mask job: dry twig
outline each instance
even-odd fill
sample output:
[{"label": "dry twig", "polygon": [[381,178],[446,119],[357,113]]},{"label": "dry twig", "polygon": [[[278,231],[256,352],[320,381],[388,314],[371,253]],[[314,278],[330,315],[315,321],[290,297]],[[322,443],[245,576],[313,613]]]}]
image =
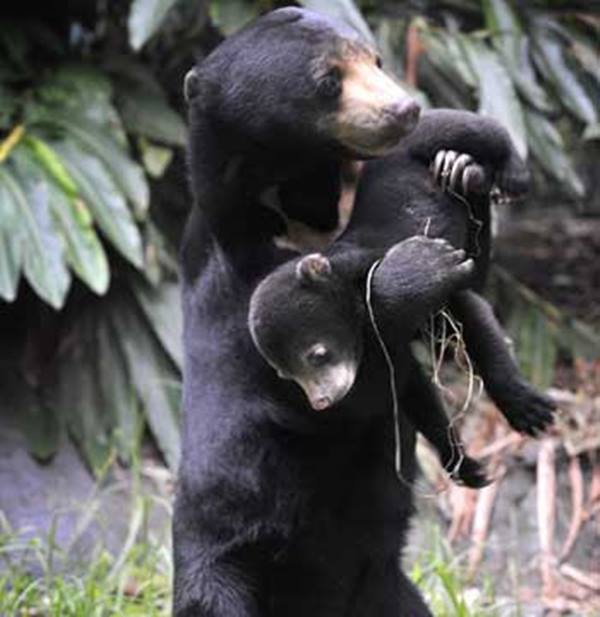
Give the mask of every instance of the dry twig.
[{"label": "dry twig", "polygon": [[538,528],[541,551],[541,560],[540,564],[543,589],[543,597],[552,598],[556,596],[556,583],[554,573],[554,560],[552,543],[554,535],[555,523],[556,478],[555,465],[555,443],[552,438],[543,439],[538,455],[537,470],[537,504]]},{"label": "dry twig", "polygon": [[569,467],[569,477],[571,492],[571,517],[568,532],[560,553],[560,559],[563,560],[569,555],[575,543],[584,518],[583,503],[584,499],[583,476],[579,459],[576,455],[570,458]]}]

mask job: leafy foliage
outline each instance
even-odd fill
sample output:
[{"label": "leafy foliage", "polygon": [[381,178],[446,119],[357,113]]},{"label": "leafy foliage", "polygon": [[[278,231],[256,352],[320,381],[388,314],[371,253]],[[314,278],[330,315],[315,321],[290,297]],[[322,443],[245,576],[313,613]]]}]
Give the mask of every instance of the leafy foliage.
[{"label": "leafy foliage", "polygon": [[[227,36],[264,11],[290,3],[277,0],[134,0],[130,3],[88,1],[91,14],[76,12],[70,4],[56,11],[55,18],[42,25],[31,18],[0,21],[0,325],[9,333],[2,365],[8,366],[32,453],[46,459],[56,451],[64,434],[70,434],[93,469],[100,470],[115,454],[127,462],[137,435],[149,428],[168,463],[178,464],[177,414],[182,357],[179,294],[174,266],[177,233],[170,233],[174,210],[165,208],[161,195],[168,195],[169,203],[188,202],[183,179],[160,189],[172,159],[180,156],[186,137],[185,123],[172,105],[184,74],[200,48],[204,52],[216,42],[215,27]],[[507,127],[523,155],[533,160],[540,195],[559,192],[581,207],[589,187],[576,162],[583,146],[597,152],[600,133],[597,102],[600,98],[598,59],[599,20],[584,7],[562,2],[515,3],[508,0],[411,0],[401,3],[382,0],[303,0],[298,3],[341,19],[378,46],[388,67],[424,105],[470,108],[495,117]],[[539,310],[527,335],[531,341],[545,336],[539,324],[549,316]],[[531,370],[546,384],[549,370],[532,357]],[[543,356],[553,358],[559,345],[573,338],[552,334],[556,346]],[[551,333],[565,330],[545,323]]]},{"label": "leafy foliage", "polygon": [[[63,310],[64,318],[45,317],[55,346],[50,352],[51,366],[28,366],[27,346],[43,346],[43,340],[34,333],[10,342],[13,364],[6,370],[18,372],[13,400],[23,412],[24,427],[32,453],[43,460],[55,453],[64,432],[73,438],[93,470],[98,471],[115,455],[128,462],[145,418],[165,459],[175,467],[178,459],[178,388],[181,357],[177,319],[166,319],[165,314],[180,314],[172,261],[160,259],[167,243],[151,220],[149,176],[157,179],[166,171],[173,147],[182,147],[187,130],[179,114],[170,107],[167,96],[151,68],[134,59],[117,60],[110,50],[96,56],[89,54],[83,41],[74,46],[56,37],[51,28],[30,21],[0,24],[0,254],[0,301],[29,304],[20,282],[22,277],[39,298],[56,310]],[[34,314],[47,315],[34,301]]]},{"label": "leafy foliage", "polygon": [[509,131],[522,155],[530,153],[541,174],[565,195],[578,204],[585,198],[586,187],[576,171],[575,152],[591,134],[598,122],[599,76],[590,62],[592,56],[598,56],[598,40],[600,25],[590,12],[572,9],[566,4],[557,12],[554,2],[516,3],[506,0],[483,0],[479,2],[409,2],[406,9],[389,12],[391,16],[376,9],[370,13],[380,45],[389,47],[389,40],[382,35],[391,30],[388,22],[393,22],[407,43],[405,70],[396,68],[400,77],[414,80],[413,86],[421,88],[433,106],[447,106],[475,109],[500,121]]}]

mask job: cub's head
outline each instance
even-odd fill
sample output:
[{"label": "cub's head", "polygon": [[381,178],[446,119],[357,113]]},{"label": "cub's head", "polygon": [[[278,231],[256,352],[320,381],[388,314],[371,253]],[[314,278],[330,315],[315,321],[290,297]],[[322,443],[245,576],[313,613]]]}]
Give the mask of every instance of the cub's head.
[{"label": "cub's head", "polygon": [[333,271],[330,261],[321,254],[315,253],[284,264],[261,282],[251,297],[249,315],[249,329],[256,348],[281,378],[295,381],[304,391],[313,409],[324,410],[336,404],[348,393],[355,381],[362,352],[361,306],[356,293],[350,285]]},{"label": "cub's head", "polygon": [[355,159],[383,155],[416,126],[420,110],[416,102],[382,70],[379,56],[356,32],[344,25],[306,10],[292,7],[271,12],[227,39],[186,75],[185,95],[193,110],[201,110],[257,143],[275,144],[282,150],[301,147],[328,146],[336,149]]}]

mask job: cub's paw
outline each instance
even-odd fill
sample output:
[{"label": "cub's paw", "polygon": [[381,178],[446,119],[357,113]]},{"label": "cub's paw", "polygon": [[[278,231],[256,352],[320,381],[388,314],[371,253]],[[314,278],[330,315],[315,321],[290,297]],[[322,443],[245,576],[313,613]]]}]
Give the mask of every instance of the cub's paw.
[{"label": "cub's paw", "polygon": [[518,156],[512,155],[505,165],[496,172],[494,179],[494,183],[498,190],[501,196],[510,199],[518,198],[524,196],[527,192],[529,188],[530,178],[530,173],[524,162]]},{"label": "cub's paw", "polygon": [[457,469],[452,470],[450,474],[451,479],[457,484],[475,489],[483,488],[491,483],[492,479],[488,477],[485,466],[478,461],[468,456],[464,455]]},{"label": "cub's paw", "polygon": [[399,243],[391,248],[374,271],[371,288],[375,308],[386,316],[390,323],[408,331],[419,326],[429,314],[440,309],[451,294],[460,289],[467,287],[471,282],[474,269],[473,259],[467,259],[464,251],[455,249],[443,239],[434,239],[423,236],[415,236]]},{"label": "cub's paw", "polygon": [[531,436],[536,436],[550,427],[553,423],[556,410],[556,404],[551,398],[540,392],[526,382],[521,380],[506,387],[498,387],[490,395],[513,429]]},{"label": "cub's paw", "polygon": [[436,153],[431,168],[434,180],[443,191],[456,194],[466,198],[470,196],[479,196],[487,194],[491,187],[491,179],[484,168],[480,165],[468,154],[450,150],[441,150]]}]

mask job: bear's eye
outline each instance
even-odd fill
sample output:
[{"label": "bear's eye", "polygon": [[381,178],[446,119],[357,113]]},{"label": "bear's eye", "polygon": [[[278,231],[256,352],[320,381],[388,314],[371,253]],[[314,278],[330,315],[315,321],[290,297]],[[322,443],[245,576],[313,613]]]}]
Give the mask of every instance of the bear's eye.
[{"label": "bear's eye", "polygon": [[375,61],[377,68],[382,69],[382,64],[383,66],[382,60],[383,59],[379,56],[377,56]]},{"label": "bear's eye", "polygon": [[326,98],[335,98],[340,95],[342,86],[342,77],[340,69],[336,67],[332,67],[320,80],[318,85],[319,93]]},{"label": "bear's eye", "polygon": [[318,368],[323,366],[329,362],[331,358],[331,353],[325,346],[321,344],[316,344],[307,354],[306,359],[308,364],[314,368]]}]

